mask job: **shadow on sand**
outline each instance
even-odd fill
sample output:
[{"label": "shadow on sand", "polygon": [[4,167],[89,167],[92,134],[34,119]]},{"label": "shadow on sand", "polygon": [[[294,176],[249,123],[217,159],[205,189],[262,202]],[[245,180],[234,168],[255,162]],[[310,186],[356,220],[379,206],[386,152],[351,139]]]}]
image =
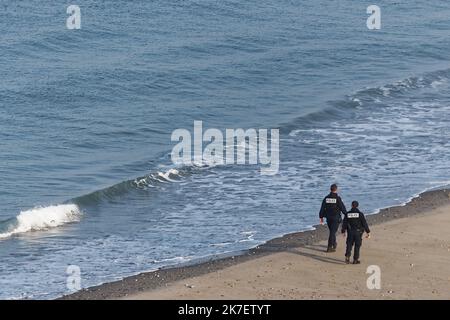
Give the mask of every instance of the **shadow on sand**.
[{"label": "shadow on sand", "polygon": [[[342,259],[338,259],[326,256],[324,255],[327,255],[326,250],[326,246],[318,245],[310,245],[308,246],[286,250],[286,252],[303,256],[305,257],[314,259],[322,262],[343,265],[341,264],[345,264],[344,260]],[[307,252],[310,251],[318,252],[318,254],[316,254],[312,252]]]}]

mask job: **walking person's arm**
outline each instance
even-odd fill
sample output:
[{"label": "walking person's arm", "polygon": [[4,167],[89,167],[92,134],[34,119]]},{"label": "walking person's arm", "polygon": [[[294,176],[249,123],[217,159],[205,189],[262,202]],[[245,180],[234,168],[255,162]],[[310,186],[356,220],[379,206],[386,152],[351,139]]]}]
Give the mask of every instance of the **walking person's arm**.
[{"label": "walking person's arm", "polygon": [[343,213],[345,217],[347,213],[347,210],[341,198],[342,197],[338,197],[338,203],[339,209],[342,213],[342,215]]},{"label": "walking person's arm", "polygon": [[346,215],[345,215],[342,226],[341,233],[345,235],[346,232],[348,228],[348,219]]},{"label": "walking person's arm", "polygon": [[325,199],[323,199],[319,214],[320,224],[323,224],[323,219],[325,215]]},{"label": "walking person's arm", "polygon": [[370,230],[368,224],[364,215],[364,214],[361,213],[360,216],[361,222],[367,235],[367,236],[365,237],[370,238]]}]

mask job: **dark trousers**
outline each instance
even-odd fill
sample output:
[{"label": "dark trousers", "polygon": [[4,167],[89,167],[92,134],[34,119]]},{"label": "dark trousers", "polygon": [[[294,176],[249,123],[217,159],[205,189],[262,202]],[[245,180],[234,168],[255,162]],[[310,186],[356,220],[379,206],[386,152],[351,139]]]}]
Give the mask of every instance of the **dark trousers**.
[{"label": "dark trousers", "polygon": [[354,260],[359,260],[360,252],[360,248],[362,244],[362,238],[363,232],[361,232],[356,230],[354,231],[349,231],[347,236],[346,247],[346,251],[345,255],[346,257],[350,257],[351,255],[353,245],[354,247]]},{"label": "dark trousers", "polygon": [[335,248],[337,247],[336,234],[338,230],[340,222],[340,219],[338,218],[328,219],[327,217],[327,225],[329,229],[329,235],[328,244],[328,248]]}]

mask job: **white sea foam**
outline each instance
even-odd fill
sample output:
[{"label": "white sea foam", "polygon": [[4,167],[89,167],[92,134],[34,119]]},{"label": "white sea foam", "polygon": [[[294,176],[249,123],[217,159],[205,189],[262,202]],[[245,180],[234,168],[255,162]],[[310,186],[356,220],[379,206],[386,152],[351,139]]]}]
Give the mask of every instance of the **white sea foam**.
[{"label": "white sea foam", "polygon": [[174,180],[170,178],[171,175],[175,175],[177,176],[179,175],[179,171],[175,169],[171,169],[166,172],[167,173],[158,172],[158,175],[163,178],[164,178],[165,181],[161,181],[159,178],[158,181],[165,182],[167,181],[172,182],[179,182],[176,180]]},{"label": "white sea foam", "polygon": [[176,169],[172,168],[165,172],[163,171],[155,173],[153,173],[143,178],[139,178],[134,180],[134,185],[135,183],[136,187],[146,189],[144,188],[150,187],[154,188],[156,186],[152,184],[152,182],[157,181],[162,183],[173,182],[180,182],[179,180],[175,180],[171,178],[174,177],[181,177],[181,176],[180,172]]},{"label": "white sea foam", "polygon": [[441,77],[437,80],[436,80],[431,83],[431,87],[433,87],[435,89],[447,83],[448,83],[448,79]]},{"label": "white sea foam", "polygon": [[24,211],[21,212],[15,219],[11,221],[10,225],[4,233],[0,233],[0,238],[6,238],[16,234],[24,233],[32,231],[44,230],[60,226],[67,223],[78,221],[82,214],[77,205],[73,204],[65,204],[63,205],[56,205],[45,207],[39,207]]}]

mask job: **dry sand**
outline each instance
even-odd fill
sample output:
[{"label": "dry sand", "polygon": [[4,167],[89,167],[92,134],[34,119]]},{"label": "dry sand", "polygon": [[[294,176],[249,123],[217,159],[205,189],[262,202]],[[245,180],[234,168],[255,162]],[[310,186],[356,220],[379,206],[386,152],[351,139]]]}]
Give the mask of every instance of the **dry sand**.
[{"label": "dry sand", "polygon": [[[345,241],[342,235],[338,237],[339,245],[336,253],[325,253],[326,241],[264,255],[202,275],[167,283],[163,286],[128,295],[126,299],[450,299],[450,205],[445,205],[411,217],[398,219],[371,226],[372,239],[364,239],[361,251],[361,265],[345,265],[344,260]],[[369,276],[366,272],[368,265],[378,265],[381,270],[381,289],[368,290],[366,283]]]}]

